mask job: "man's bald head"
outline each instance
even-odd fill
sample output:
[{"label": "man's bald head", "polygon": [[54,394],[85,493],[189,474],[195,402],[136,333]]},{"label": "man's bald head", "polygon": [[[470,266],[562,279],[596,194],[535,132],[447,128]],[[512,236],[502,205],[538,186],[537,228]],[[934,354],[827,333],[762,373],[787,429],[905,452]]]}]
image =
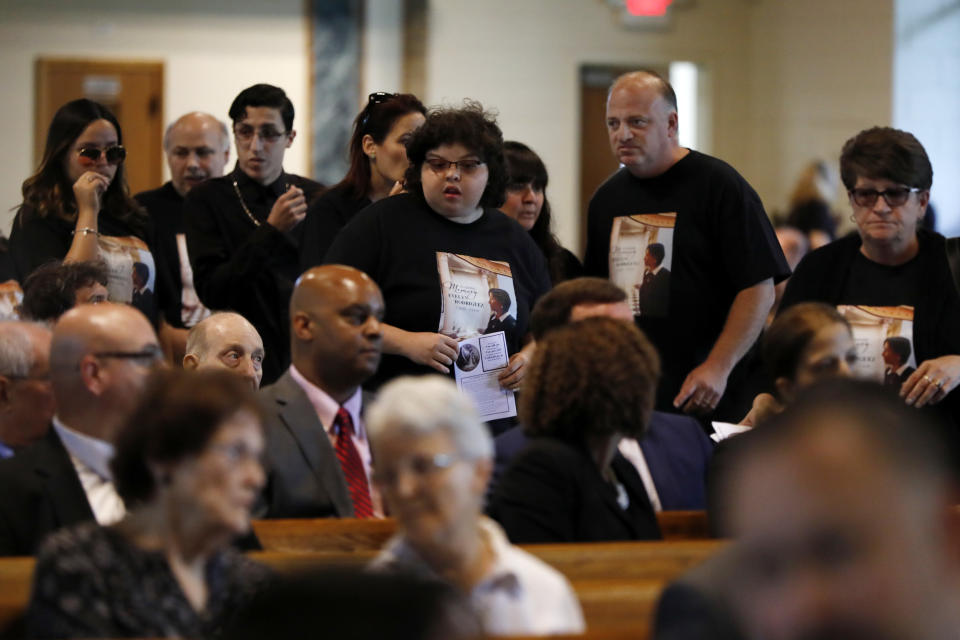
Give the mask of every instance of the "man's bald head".
[{"label": "man's bald head", "polygon": [[290,304],[292,358],[297,369],[332,396],[353,393],[359,385],[375,372],[380,360],[382,337],[380,324],[384,314],[384,302],[379,288],[371,278],[359,270],[344,265],[326,265],[308,270],[297,281]]},{"label": "man's bald head", "polygon": [[254,389],[258,389],[262,378],[262,365],[265,354],[262,339],[254,326],[241,315],[233,312],[219,312],[213,314],[193,327],[188,336],[183,364],[185,369],[224,368],[247,379]]},{"label": "man's bald head", "polygon": [[102,303],[95,305],[80,305],[66,312],[54,327],[50,354],[51,380],[60,418],[70,427],[108,441],[135,405],[151,368],[163,358],[154,329],[144,315],[132,306],[114,303]]},{"label": "man's bald head", "polygon": [[37,440],[45,434],[54,413],[54,402],[49,380],[50,368],[49,360],[51,337],[51,331],[43,325],[23,322],[2,322],[0,326],[0,442],[11,448],[19,448]]},{"label": "man's bald head", "polygon": [[678,108],[676,93],[670,83],[657,73],[647,70],[639,70],[622,74],[615,79],[608,92],[608,102],[610,97],[616,90],[653,88],[672,110],[676,112]]},{"label": "man's bald head", "polygon": [[226,125],[209,114],[201,112],[193,112],[182,116],[168,127],[164,136],[164,146],[171,174],[171,179],[174,187],[181,196],[185,195],[190,189],[206,179],[222,176],[229,157],[229,131]]}]

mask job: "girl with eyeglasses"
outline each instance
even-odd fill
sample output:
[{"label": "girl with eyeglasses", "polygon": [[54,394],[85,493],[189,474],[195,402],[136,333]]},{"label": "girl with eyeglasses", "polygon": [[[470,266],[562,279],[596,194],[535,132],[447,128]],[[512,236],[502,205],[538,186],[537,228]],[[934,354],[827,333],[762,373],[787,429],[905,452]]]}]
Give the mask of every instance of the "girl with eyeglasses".
[{"label": "girl with eyeglasses", "polygon": [[482,334],[490,321],[489,289],[513,287],[511,303],[498,320],[511,326],[505,333],[510,363],[498,379],[502,389],[518,390],[534,346],[524,345],[530,310],[538,298],[551,288],[545,257],[523,227],[496,209],[503,201],[507,178],[501,132],[494,119],[479,103],[468,101],[462,107],[433,109],[405,146],[410,165],[406,173],[406,192],[380,201],[360,212],[336,237],[324,262],[350,265],[365,272],[377,282],[385,298],[386,313],[382,327],[384,358],[369,385],[375,387],[399,375],[438,372],[450,373],[458,353],[458,339]]},{"label": "girl with eyeglasses", "polygon": [[301,248],[301,265],[304,270],[319,265],[338,232],[361,210],[369,205],[401,190],[408,163],[405,145],[414,131],[425,121],[426,108],[414,94],[370,93],[367,104],[356,117],[349,146],[349,168],[346,176],[324,194],[308,209],[304,223],[304,238]]},{"label": "girl with eyeglasses", "polygon": [[42,158],[36,173],[24,182],[22,188],[23,201],[18,208],[10,239],[10,247],[17,278],[22,282],[39,266],[52,260],[62,260],[66,263],[101,260],[106,263],[110,276],[108,288],[111,300],[135,304],[148,318],[156,318],[156,299],[153,293],[156,287],[154,260],[146,241],[149,227],[147,215],[131,197],[126,182],[124,162],[126,156],[120,125],[113,113],[99,103],[86,99],[78,99],[63,105],[56,113],[50,125]]},{"label": "girl with eyeglasses", "polygon": [[[844,144],[840,159],[841,177],[847,191],[857,232],[809,253],[799,264],[788,282],[781,306],[781,313],[800,301],[818,301],[836,305],[850,320],[862,349],[860,359],[878,381],[898,379],[895,384],[906,404],[919,408],[930,407],[947,426],[960,453],[960,393],[954,391],[960,382],[960,284],[952,278],[944,236],[921,227],[930,198],[933,175],[932,165],[921,143],[909,132],[877,126],[859,133]],[[882,347],[891,337],[906,338],[902,356],[907,359],[892,366],[890,354]]]}]

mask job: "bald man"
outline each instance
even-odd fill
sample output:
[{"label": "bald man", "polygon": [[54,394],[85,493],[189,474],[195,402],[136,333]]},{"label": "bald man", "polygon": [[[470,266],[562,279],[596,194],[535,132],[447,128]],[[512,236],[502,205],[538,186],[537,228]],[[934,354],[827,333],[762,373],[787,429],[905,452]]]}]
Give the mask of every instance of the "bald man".
[{"label": "bald man", "polygon": [[109,465],[115,436],[135,407],[150,371],[162,358],[162,353],[150,322],[139,311],[128,305],[102,303],[97,305],[81,305],[65,313],[54,328],[50,353],[50,379],[57,408],[48,435],[8,460],[0,462],[0,555],[32,555],[47,534],[64,526],[93,519],[104,525],[116,522],[125,514],[124,506],[113,486]]},{"label": "bald man", "polygon": [[210,368],[223,368],[246,379],[255,391],[259,388],[262,377],[262,366],[265,354],[262,340],[254,326],[242,316],[232,312],[218,312],[200,322],[190,331],[186,345],[186,353],[183,360],[184,369],[196,370]]},{"label": "bald man", "polygon": [[671,272],[668,287],[655,308],[644,310],[636,300],[633,305],[637,323],[657,348],[663,367],[656,408],[662,411],[682,412],[737,422],[753,402],[746,392],[737,393],[746,374],[745,367],[735,368],[757,339],[774,299],[774,283],[786,278],[790,273],[758,195],[732,167],[717,159],[680,146],[676,94],[668,82],[653,72],[639,71],[621,75],[611,86],[606,107],[606,123],[612,152],[622,167],[597,189],[589,204],[585,268],[589,276],[608,277],[630,293],[644,283],[643,247],[635,245],[638,240],[646,246],[660,244],[665,256],[655,267]]},{"label": "bald man", "polygon": [[[172,179],[159,188],[137,194],[134,198],[146,208],[156,229],[155,255],[159,282],[167,294],[160,297],[171,301],[162,309],[166,325],[176,329],[189,329],[210,313],[199,301],[194,288],[192,271],[186,250],[183,213],[184,198],[191,189],[209,178],[222,176],[229,157],[230,138],[227,126],[212,115],[200,112],[193,112],[182,116],[169,125],[164,136],[164,148]],[[175,362],[182,360],[186,331],[167,333],[176,348],[172,349]]]},{"label": "bald man", "polygon": [[290,302],[292,364],[276,383],[261,391],[266,417],[267,451],[266,517],[382,517],[378,496],[372,491],[370,449],[363,421],[363,398],[360,385],[375,373],[380,361],[382,341],[381,324],[384,312],[383,296],[374,281],[361,271],[341,265],[328,265],[307,270],[297,282]]},{"label": "bald man", "polygon": [[43,325],[30,323],[9,321],[0,323],[0,458],[9,458],[17,451],[38,440],[46,434],[54,413],[54,403],[50,380],[50,367],[49,363],[51,336],[50,330]]}]

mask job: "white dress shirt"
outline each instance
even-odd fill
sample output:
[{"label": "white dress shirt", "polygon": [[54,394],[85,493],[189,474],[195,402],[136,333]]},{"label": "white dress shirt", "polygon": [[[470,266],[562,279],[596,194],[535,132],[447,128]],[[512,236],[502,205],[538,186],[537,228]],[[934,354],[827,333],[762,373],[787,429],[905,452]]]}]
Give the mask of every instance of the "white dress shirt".
[{"label": "white dress shirt", "polygon": [[96,520],[102,526],[113,524],[123,518],[126,513],[124,503],[117,493],[114,485],[109,463],[114,454],[114,447],[109,443],[71,429],[62,423],[57,416],[53,416],[53,424],[69,456],[78,476]]}]

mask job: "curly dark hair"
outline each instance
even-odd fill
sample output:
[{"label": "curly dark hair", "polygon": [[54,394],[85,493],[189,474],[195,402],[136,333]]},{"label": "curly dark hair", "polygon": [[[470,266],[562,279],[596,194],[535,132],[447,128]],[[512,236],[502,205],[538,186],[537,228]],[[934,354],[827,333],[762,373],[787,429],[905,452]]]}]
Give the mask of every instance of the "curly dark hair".
[{"label": "curly dark hair", "polygon": [[815,336],[822,328],[834,324],[842,324],[850,331],[850,324],[833,306],[818,302],[805,302],[790,307],[779,314],[764,334],[761,345],[762,359],[772,382],[781,377],[791,381],[795,379],[802,355]]},{"label": "curly dark hair", "polygon": [[[22,183],[22,201],[17,212],[45,218],[52,215],[71,221],[76,220],[77,208],[72,182],[67,175],[65,158],[74,143],[91,124],[98,120],[106,120],[115,128],[118,145],[123,145],[123,135],[119,122],[112,112],[103,105],[88,99],[78,99],[65,104],[58,109],[50,124],[41,161],[35,173]],[[145,231],[147,221],[146,213],[130,195],[126,179],[124,162],[117,166],[115,176],[101,198],[101,206],[104,213],[129,225],[136,231]],[[18,216],[19,224],[24,224],[24,216]]]},{"label": "curly dark hair", "polygon": [[349,148],[349,168],[345,177],[330,189],[342,192],[346,198],[357,199],[365,197],[370,190],[371,176],[370,161],[363,151],[363,140],[366,135],[370,135],[374,143],[381,145],[397,121],[410,113],[420,113],[426,116],[426,108],[418,98],[411,94],[389,94],[381,101],[375,101],[375,97],[382,94],[372,94],[367,104],[355,118]]},{"label": "curly dark hair", "polygon": [[859,133],[844,144],[840,159],[840,169],[842,181],[848,190],[854,189],[858,177],[877,179],[886,179],[896,183],[928,191],[932,185],[933,173],[932,166],[924,148],[917,138],[908,132],[888,127],[873,127]]},{"label": "curly dark hair", "polygon": [[406,186],[408,191],[423,198],[421,171],[427,153],[444,145],[459,144],[476,154],[488,167],[487,183],[480,200],[480,206],[496,208],[503,204],[507,179],[503,148],[503,137],[494,115],[484,109],[478,101],[465,100],[462,108],[444,107],[428,111],[425,123],[411,137],[405,147],[410,164],[406,174]]},{"label": "curly dark hair", "polygon": [[654,405],[660,370],[659,358],[655,349],[645,336],[632,323],[605,317],[592,317],[553,330],[539,343],[525,380],[520,400],[520,417],[526,433],[532,436],[549,436],[583,447],[590,436],[603,436],[619,433],[629,437],[641,437],[646,430]]},{"label": "curly dark hair", "polygon": [[40,266],[27,277],[23,285],[23,300],[21,306],[22,315],[37,322],[54,321],[67,311],[75,306],[77,290],[98,283],[106,287],[108,283],[108,274],[106,264],[101,261],[84,261],[63,264],[59,261],[53,261]]},{"label": "curly dark hair", "polygon": [[186,371],[182,370],[160,370],[153,375],[137,408],[117,435],[116,450],[111,466],[117,491],[128,508],[150,501],[156,495],[157,481],[150,467],[157,463],[177,463],[202,452],[224,422],[242,412],[250,413],[262,422],[262,414],[253,392],[245,381],[233,373],[219,370]]}]

